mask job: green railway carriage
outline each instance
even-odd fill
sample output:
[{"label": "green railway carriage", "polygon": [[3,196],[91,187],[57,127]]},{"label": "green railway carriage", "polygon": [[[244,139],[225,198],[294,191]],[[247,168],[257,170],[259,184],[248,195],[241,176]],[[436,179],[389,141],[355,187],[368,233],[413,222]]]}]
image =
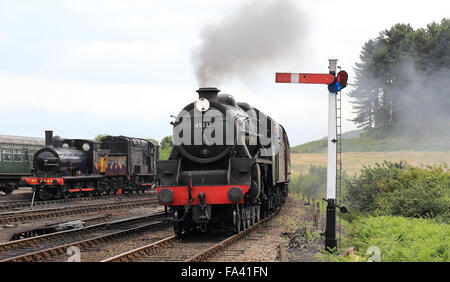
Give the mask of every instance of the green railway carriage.
[{"label": "green railway carriage", "polygon": [[44,138],[39,138],[18,136],[0,135],[0,190],[8,194],[18,187],[21,177],[31,175],[31,170],[33,166],[33,156],[36,151],[45,145]]}]

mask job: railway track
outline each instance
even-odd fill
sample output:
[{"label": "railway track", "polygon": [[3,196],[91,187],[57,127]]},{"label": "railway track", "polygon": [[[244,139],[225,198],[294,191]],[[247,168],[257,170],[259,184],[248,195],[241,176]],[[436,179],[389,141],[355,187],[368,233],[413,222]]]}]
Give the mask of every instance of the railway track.
[{"label": "railway track", "polygon": [[[116,195],[104,195],[100,196],[84,197],[52,200],[44,201],[36,201],[33,203],[33,207],[39,207],[57,205],[61,205],[69,203],[86,202],[100,200],[115,199],[119,197]],[[17,210],[17,209],[30,208],[31,204],[31,200],[21,200],[17,201],[0,201],[0,211]],[[155,191],[150,192],[145,194],[123,194],[122,198],[130,199],[135,198],[146,198],[155,196]]]},{"label": "railway track", "polygon": [[101,262],[118,262],[141,261],[173,261],[196,262],[207,261],[207,259],[222,251],[228,246],[242,239],[271,219],[280,211],[278,210],[272,214],[246,229],[237,234],[228,237],[224,236],[199,235],[191,239],[180,240],[174,235],[161,240],[126,252],[104,260]]},{"label": "railway track", "polygon": [[82,205],[59,207],[52,208],[31,210],[15,211],[0,213],[0,224],[4,224],[34,220],[58,217],[71,215],[110,210],[125,208],[132,208],[153,205],[158,205],[158,200],[154,197],[148,197],[150,198],[125,201],[121,201],[105,203],[94,203],[86,205]]},{"label": "railway track", "polygon": [[149,215],[130,218],[92,225],[87,227],[59,232],[0,244],[0,262],[26,262],[47,260],[53,257],[63,255],[69,247],[88,248],[122,237],[139,232],[146,231],[166,225],[166,222],[163,220],[164,212],[157,212]]}]

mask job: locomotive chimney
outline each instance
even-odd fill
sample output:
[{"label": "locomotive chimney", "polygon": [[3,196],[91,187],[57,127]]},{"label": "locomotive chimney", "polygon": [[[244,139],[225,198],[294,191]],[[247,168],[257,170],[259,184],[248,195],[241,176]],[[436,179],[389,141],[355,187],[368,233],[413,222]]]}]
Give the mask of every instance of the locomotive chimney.
[{"label": "locomotive chimney", "polygon": [[218,94],[220,91],[220,90],[214,87],[203,87],[205,88],[200,88],[196,91],[199,95],[199,98],[203,98],[213,102],[218,102]]},{"label": "locomotive chimney", "polygon": [[47,147],[51,147],[53,143],[53,131],[49,130],[46,130],[45,133],[45,146]]}]

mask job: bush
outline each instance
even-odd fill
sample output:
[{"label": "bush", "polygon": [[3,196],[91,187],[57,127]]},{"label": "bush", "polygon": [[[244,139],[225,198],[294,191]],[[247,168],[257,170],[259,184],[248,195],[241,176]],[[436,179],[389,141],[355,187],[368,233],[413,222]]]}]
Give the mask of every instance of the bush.
[{"label": "bush", "polygon": [[442,197],[440,187],[428,187],[422,183],[413,183],[408,189],[396,190],[391,193],[387,193],[383,195],[379,209],[382,214],[389,215],[396,215],[408,217],[414,217],[418,218],[422,217],[427,218],[434,218],[439,215],[443,215],[449,212],[449,208],[450,206],[448,197]]},{"label": "bush", "polygon": [[316,166],[310,166],[308,174],[304,174],[291,180],[291,190],[296,193],[315,198],[317,198],[326,191],[326,185],[327,171],[326,167]]},{"label": "bush", "polygon": [[398,215],[408,217],[417,217],[438,218],[442,221],[446,220],[450,211],[450,202],[449,198],[450,190],[450,174],[446,165],[436,166],[427,166],[426,168],[414,167],[403,162],[393,163],[384,161],[382,164],[377,163],[374,168],[365,166],[358,178],[355,177],[347,182],[345,188],[345,200],[351,208],[364,212],[374,213],[381,215]]}]

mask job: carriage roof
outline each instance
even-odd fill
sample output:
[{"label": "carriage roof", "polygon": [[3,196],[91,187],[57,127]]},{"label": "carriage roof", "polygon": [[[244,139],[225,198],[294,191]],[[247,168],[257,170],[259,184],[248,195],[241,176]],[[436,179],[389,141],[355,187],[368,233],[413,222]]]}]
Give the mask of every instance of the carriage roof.
[{"label": "carriage roof", "polygon": [[45,142],[44,138],[30,137],[22,136],[4,135],[0,135],[0,144],[24,145],[44,146]]}]

